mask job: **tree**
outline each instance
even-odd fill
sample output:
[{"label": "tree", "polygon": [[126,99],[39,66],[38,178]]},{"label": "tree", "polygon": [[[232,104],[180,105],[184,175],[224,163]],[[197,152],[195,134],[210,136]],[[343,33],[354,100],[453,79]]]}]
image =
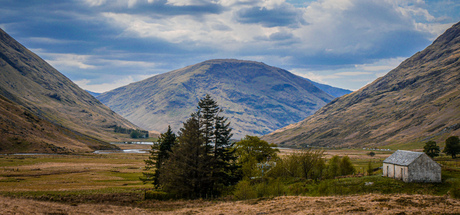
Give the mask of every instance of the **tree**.
[{"label": "tree", "polygon": [[242,176],[247,178],[254,176],[257,172],[257,163],[266,162],[269,160],[275,160],[277,157],[277,153],[279,150],[275,148],[276,144],[270,144],[256,136],[252,136],[246,135],[246,137],[235,143],[236,154],[238,158],[238,162],[242,167]]},{"label": "tree", "polygon": [[452,136],[447,139],[446,139],[445,143],[445,147],[443,151],[445,153],[448,155],[451,155],[453,159],[457,157],[455,156],[460,153],[460,141],[458,136]]},{"label": "tree", "polygon": [[374,170],[373,172],[373,169],[371,161],[368,162],[367,173],[369,176],[373,174]]},{"label": "tree", "polygon": [[231,132],[232,130],[230,127],[230,122],[227,122],[228,119],[220,116],[216,116],[215,123],[215,130],[214,134],[215,138],[214,152],[215,170],[218,185],[228,186],[236,184],[240,179],[237,174],[238,170],[241,166],[236,163],[237,157],[235,153],[234,144],[230,140],[233,135]]},{"label": "tree", "polygon": [[200,99],[197,108],[197,115],[199,119],[200,127],[200,131],[203,135],[203,139],[207,152],[212,155],[211,160],[212,164],[211,173],[213,180],[212,188],[214,196],[219,194],[220,187],[236,184],[238,181],[235,172],[239,167],[235,162],[236,159],[235,152],[233,145],[230,140],[233,135],[231,132],[230,123],[227,118],[220,115],[223,111],[218,105],[216,101],[215,102],[208,93],[204,98]]},{"label": "tree", "polygon": [[434,157],[439,156],[440,150],[439,145],[438,147],[435,141],[427,141],[424,147],[424,153],[426,153],[429,157],[433,158]]},{"label": "tree", "polygon": [[341,175],[350,175],[355,173],[355,169],[352,163],[351,162],[350,158],[347,156],[346,156],[342,158],[340,164],[340,169]]},{"label": "tree", "polygon": [[203,135],[200,131],[200,124],[197,115],[192,114],[192,117],[185,122],[179,132],[178,143],[173,148],[169,158],[164,164],[161,169],[160,179],[160,183],[165,191],[182,197],[193,198],[203,197],[210,192],[211,176],[211,158],[207,151]]},{"label": "tree", "polygon": [[230,139],[232,137],[230,125],[227,118],[219,115],[222,111],[214,100],[207,94],[204,98],[199,101],[196,112],[192,114],[190,119],[185,122],[179,132],[178,143],[172,150],[168,158],[159,168],[159,182],[167,192],[181,196],[190,198],[203,197],[207,195],[215,196],[220,194],[224,186],[236,184],[238,180],[235,173],[239,167],[236,163],[236,157],[234,149]]},{"label": "tree", "polygon": [[150,155],[148,159],[144,160],[145,164],[145,170],[150,170],[154,168],[154,173],[147,172],[143,172],[144,177],[140,179],[145,183],[148,181],[152,181],[154,185],[159,185],[159,177],[162,166],[169,157],[169,155],[171,152],[172,148],[176,143],[176,136],[172,130],[170,126],[168,126],[168,130],[164,133],[160,134],[158,141],[154,143],[149,151]]},{"label": "tree", "polygon": [[318,179],[322,176],[322,172],[324,167],[324,161],[322,157],[324,152],[324,151],[313,150],[309,149],[304,149],[299,153],[298,154],[298,163],[300,168],[301,176],[302,177],[306,179],[312,178],[317,179]]},{"label": "tree", "polygon": [[327,168],[327,176],[330,178],[334,178],[340,175],[341,175],[340,166],[340,160],[339,156],[335,155],[328,161]]},{"label": "tree", "polygon": [[135,139],[140,138],[142,134],[141,133],[139,130],[133,130],[132,132],[131,130],[130,137]]}]

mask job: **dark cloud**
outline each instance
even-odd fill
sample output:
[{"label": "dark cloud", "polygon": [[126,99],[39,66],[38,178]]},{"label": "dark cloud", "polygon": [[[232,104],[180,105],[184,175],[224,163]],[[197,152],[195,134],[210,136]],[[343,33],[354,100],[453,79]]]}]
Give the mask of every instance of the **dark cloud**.
[{"label": "dark cloud", "polygon": [[273,9],[268,9],[264,7],[258,7],[244,8],[236,13],[236,20],[241,23],[260,24],[265,27],[290,26],[297,27],[301,24],[306,24],[305,20],[302,17],[302,13],[297,9],[293,7],[285,6],[281,6]]},{"label": "dark cloud", "polygon": [[295,36],[292,33],[288,32],[276,32],[278,33],[274,33],[269,36],[269,39],[275,41],[288,40],[293,38]]},{"label": "dark cloud", "polygon": [[110,12],[120,13],[137,14],[142,14],[155,17],[156,16],[166,16],[187,15],[198,16],[208,14],[219,14],[223,12],[225,8],[219,4],[208,2],[203,2],[199,4],[195,5],[175,5],[167,4],[167,0],[162,0],[158,1],[155,1],[151,3],[145,2],[140,2],[130,7],[126,5],[120,5],[115,2],[113,4],[103,5],[99,7],[94,8],[101,11]]}]

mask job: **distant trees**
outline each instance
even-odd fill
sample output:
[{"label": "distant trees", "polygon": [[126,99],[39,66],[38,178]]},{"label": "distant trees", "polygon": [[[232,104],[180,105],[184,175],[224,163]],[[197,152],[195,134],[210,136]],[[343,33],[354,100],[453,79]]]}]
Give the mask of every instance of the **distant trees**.
[{"label": "distant trees", "polygon": [[324,157],[324,151],[321,150],[303,149],[298,152],[293,153],[277,160],[276,161],[276,165],[273,169],[271,174],[275,177],[281,177],[288,178],[290,177],[308,179],[319,180],[325,176],[325,172],[326,166]]},{"label": "distant trees", "polygon": [[458,136],[452,136],[447,139],[446,139],[445,143],[445,147],[443,151],[445,153],[452,156],[452,158],[456,158],[456,155],[460,153],[460,141]]},{"label": "distant trees", "polygon": [[135,139],[140,138],[148,138],[149,136],[149,135],[148,131],[136,129],[128,128],[124,128],[120,126],[114,125],[116,126],[113,126],[115,134],[116,133],[129,134],[131,138]]},{"label": "distant trees", "polygon": [[425,144],[423,152],[429,156],[429,157],[433,158],[437,156],[439,156],[440,150],[439,145],[438,147],[435,141],[429,141]]}]

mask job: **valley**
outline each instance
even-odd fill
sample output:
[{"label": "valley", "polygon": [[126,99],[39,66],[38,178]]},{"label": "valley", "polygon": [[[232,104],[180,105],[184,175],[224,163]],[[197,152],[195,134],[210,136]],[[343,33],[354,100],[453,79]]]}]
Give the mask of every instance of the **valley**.
[{"label": "valley", "polygon": [[[335,179],[337,194],[316,194],[312,192],[294,196],[290,194],[238,201],[226,196],[216,199],[211,199],[162,201],[145,198],[145,191],[152,190],[152,186],[143,184],[139,179],[147,154],[136,154],[117,153],[113,154],[45,155],[0,155],[0,205],[2,205],[2,213],[10,214],[19,211],[30,214],[49,214],[53,213],[68,214],[124,214],[128,213],[145,214],[260,214],[277,214],[281,213],[298,214],[312,213],[321,214],[366,213],[393,214],[403,212],[407,214],[430,213],[455,214],[460,208],[460,200],[452,198],[448,193],[452,186],[449,182],[460,177],[460,161],[450,162],[443,162],[447,157],[440,158],[438,162],[444,163],[443,176],[444,183],[439,185],[423,184],[409,184],[384,178],[379,171],[372,176],[363,176],[356,178]],[[376,166],[392,152],[377,152],[376,156],[370,157],[367,150],[339,149],[341,150],[326,150],[325,155],[329,158],[335,155],[349,155],[358,170],[357,174],[361,174],[368,161],[374,162]],[[281,150],[281,157],[292,153],[292,149]],[[132,144],[118,146],[123,149],[133,148]],[[345,188],[352,186],[361,187],[357,190],[353,191]],[[144,145],[137,145],[137,148],[149,149]],[[364,194],[358,190],[365,188]],[[370,181],[375,184],[366,186]],[[310,182],[313,186],[317,182]],[[340,184],[347,185],[342,188]]]},{"label": "valley", "polygon": [[[136,61],[126,61],[127,53],[117,49],[108,61],[94,56],[137,34],[126,30],[117,33],[117,42],[103,47],[93,48],[85,54],[51,53],[42,48],[28,49],[0,28],[0,214],[460,214],[460,23],[454,24],[424,49],[406,59],[397,67],[354,92],[318,83],[299,75],[313,74],[314,66],[308,68],[293,68],[293,72],[253,60],[215,58],[151,76],[163,68],[161,63],[137,60],[138,56],[158,50],[175,49],[176,52],[194,52],[196,47],[182,47],[185,42],[177,38],[174,46],[161,46],[157,40],[151,44],[154,48],[136,56]],[[441,183],[405,183],[396,177],[383,177],[382,162],[397,150],[423,151],[438,163],[431,162],[441,175]],[[101,94],[82,89],[76,82],[85,87],[90,81],[81,77],[97,76],[93,71],[108,73],[107,63],[117,67],[109,72],[114,76],[131,72],[138,77],[148,78],[136,82],[131,76],[109,87],[112,89]],[[51,48],[62,43],[81,44],[75,53],[91,46],[91,43],[77,39],[57,40],[43,37],[27,37],[26,43],[47,42]],[[367,65],[365,59],[352,69],[365,68],[365,72],[345,71],[315,76],[318,78],[368,75],[381,65]],[[290,44],[282,39],[296,41],[294,34],[283,34],[282,32],[264,31],[267,35],[256,40],[280,39],[279,44]],[[81,74],[67,73],[80,78],[74,82],[52,66],[51,63],[70,70],[70,67],[78,67]],[[127,64],[144,67],[144,73],[135,71],[135,69],[123,71]],[[321,69],[334,69],[337,56],[324,54],[335,62]],[[292,62],[292,56],[274,60],[278,64]],[[244,55],[259,60],[258,55],[266,50]],[[215,24],[210,25],[223,31],[231,27]],[[91,2],[91,7],[99,7],[107,1]],[[14,30],[13,25],[0,23],[0,27]],[[34,52],[43,54],[52,59],[47,62]],[[423,156],[423,159],[431,160],[422,153],[406,152]],[[105,18],[118,17],[106,11]],[[234,15],[242,15],[250,10],[242,10]],[[126,144],[127,142],[143,142],[143,144]],[[168,7],[178,7],[170,1]],[[261,24],[272,28],[273,23]],[[335,50],[323,47],[326,52]],[[258,7],[255,11],[267,11]],[[303,61],[306,55],[296,60]],[[98,85],[107,86],[104,81]],[[377,59],[367,59],[379,63]],[[158,57],[154,54],[149,59]]]}]

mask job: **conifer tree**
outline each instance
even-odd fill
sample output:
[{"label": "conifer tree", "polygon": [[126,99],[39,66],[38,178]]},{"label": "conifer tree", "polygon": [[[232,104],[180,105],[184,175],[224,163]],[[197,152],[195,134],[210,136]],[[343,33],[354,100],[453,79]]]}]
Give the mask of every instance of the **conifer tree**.
[{"label": "conifer tree", "polygon": [[210,192],[211,174],[210,176],[211,160],[204,143],[204,137],[200,131],[200,124],[197,115],[193,114],[183,125],[179,132],[179,140],[177,145],[173,147],[172,152],[169,158],[161,168],[160,182],[165,191],[182,197],[193,198],[203,197]]},{"label": "conifer tree", "polygon": [[236,163],[237,157],[235,151],[234,144],[230,140],[233,135],[231,132],[232,130],[230,127],[230,122],[227,122],[228,119],[220,116],[216,116],[215,131],[215,140],[213,156],[214,156],[215,165],[217,181],[218,184],[224,186],[234,185],[238,182],[239,178],[237,175],[237,170],[241,167]]},{"label": "conifer tree", "polygon": [[152,145],[150,152],[149,150],[150,155],[148,159],[143,161],[146,163],[145,170],[149,170],[155,167],[154,173],[148,172],[143,172],[144,177],[140,179],[145,182],[152,181],[154,185],[159,185],[159,177],[161,170],[162,166],[168,158],[173,146],[176,144],[176,136],[168,125],[168,130],[164,133],[160,134],[158,141]]},{"label": "conifer tree", "polygon": [[237,183],[236,171],[240,167],[236,165],[236,158],[230,138],[232,137],[230,125],[227,118],[218,115],[223,111],[208,94],[198,102],[197,113],[192,114],[190,118],[185,122],[179,132],[178,143],[172,150],[168,158],[159,168],[159,182],[165,191],[184,197],[193,198],[219,195],[223,187]]}]

